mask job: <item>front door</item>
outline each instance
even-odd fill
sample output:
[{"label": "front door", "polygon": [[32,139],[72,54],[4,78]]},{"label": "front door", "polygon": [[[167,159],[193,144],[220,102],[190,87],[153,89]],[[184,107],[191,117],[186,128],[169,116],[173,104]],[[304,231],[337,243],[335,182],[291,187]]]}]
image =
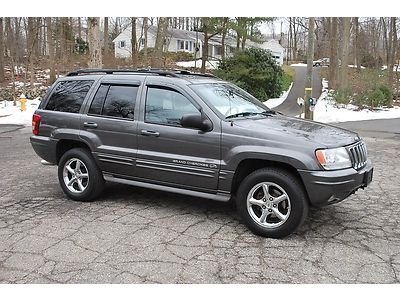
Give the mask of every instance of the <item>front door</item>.
[{"label": "front door", "polygon": [[220,133],[216,128],[209,132],[203,132],[197,129],[183,128],[180,124],[181,117],[186,114],[200,114],[200,106],[187,94],[182,90],[170,86],[156,85],[146,86],[141,119],[138,124],[138,152],[136,165],[137,174],[140,178],[150,182],[166,184],[175,187],[196,189],[200,191],[213,191],[217,189],[220,164]]}]

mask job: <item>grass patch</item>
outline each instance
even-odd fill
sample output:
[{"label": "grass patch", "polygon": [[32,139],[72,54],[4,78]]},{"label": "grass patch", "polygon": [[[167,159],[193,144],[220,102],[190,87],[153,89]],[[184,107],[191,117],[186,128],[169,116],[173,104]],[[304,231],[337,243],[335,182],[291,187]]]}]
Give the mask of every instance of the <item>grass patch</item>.
[{"label": "grass patch", "polygon": [[292,67],[287,65],[283,65],[282,68],[284,72],[283,71],[282,82],[282,90],[287,91],[294,80],[295,74],[295,69]]}]

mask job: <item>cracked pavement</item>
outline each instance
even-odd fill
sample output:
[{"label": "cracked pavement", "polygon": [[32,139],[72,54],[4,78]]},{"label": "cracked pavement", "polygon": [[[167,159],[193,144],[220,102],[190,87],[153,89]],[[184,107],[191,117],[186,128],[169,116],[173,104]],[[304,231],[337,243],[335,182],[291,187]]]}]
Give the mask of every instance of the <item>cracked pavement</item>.
[{"label": "cracked pavement", "polygon": [[320,209],[312,209],[306,222],[298,232],[284,239],[279,240],[262,238],[254,235],[241,223],[236,212],[229,204],[115,184],[108,184],[101,198],[94,203],[80,203],[66,199],[58,184],[56,166],[43,166],[29,144],[30,129],[24,129],[0,133],[0,283],[398,283],[400,276],[400,176],[399,153],[400,139],[365,138],[375,167],[373,183],[365,190],[361,190],[343,202]]}]

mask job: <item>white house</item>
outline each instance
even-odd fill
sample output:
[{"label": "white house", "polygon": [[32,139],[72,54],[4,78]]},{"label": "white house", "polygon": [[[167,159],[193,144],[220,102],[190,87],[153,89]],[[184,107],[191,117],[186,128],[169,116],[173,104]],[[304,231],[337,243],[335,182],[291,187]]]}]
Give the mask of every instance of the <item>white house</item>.
[{"label": "white house", "polygon": [[280,44],[279,43],[277,40],[271,39],[271,40],[264,42],[263,43],[258,45],[259,47],[263,49],[270,50],[274,59],[276,60],[279,65],[283,65],[284,59],[285,48]]},{"label": "white house", "polygon": [[[169,28],[168,27],[164,44],[164,51],[173,52],[191,52],[196,59],[202,57],[202,51],[204,39],[204,34],[200,32]],[[128,27],[113,40],[115,51],[115,57],[120,58],[127,58],[131,57],[131,27]],[[261,44],[253,43],[248,43],[248,46],[260,47],[271,51],[274,57],[281,66],[283,63],[283,55],[284,49],[275,39]],[[209,41],[208,54],[210,59],[216,60],[221,59],[222,50],[221,35],[213,36]],[[236,48],[236,39],[230,36],[226,36],[225,43],[225,52],[226,56],[232,55]],[[147,46],[152,49],[155,45],[157,30],[156,26],[148,26]],[[144,46],[144,37],[142,24],[138,23],[136,29],[137,42],[140,50],[142,50]]]}]

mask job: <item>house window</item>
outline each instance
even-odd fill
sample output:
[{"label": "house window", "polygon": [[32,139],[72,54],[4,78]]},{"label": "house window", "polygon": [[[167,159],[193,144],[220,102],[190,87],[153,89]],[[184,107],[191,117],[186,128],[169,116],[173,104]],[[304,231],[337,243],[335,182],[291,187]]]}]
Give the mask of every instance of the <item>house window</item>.
[{"label": "house window", "polygon": [[191,41],[177,40],[177,50],[180,51],[192,51],[193,49],[193,42]]},{"label": "house window", "polygon": [[126,42],[124,41],[119,41],[119,47],[121,48],[125,48],[126,44]]},{"label": "house window", "polygon": [[214,55],[218,56],[216,55],[221,56],[222,54],[222,46],[214,46]]}]

